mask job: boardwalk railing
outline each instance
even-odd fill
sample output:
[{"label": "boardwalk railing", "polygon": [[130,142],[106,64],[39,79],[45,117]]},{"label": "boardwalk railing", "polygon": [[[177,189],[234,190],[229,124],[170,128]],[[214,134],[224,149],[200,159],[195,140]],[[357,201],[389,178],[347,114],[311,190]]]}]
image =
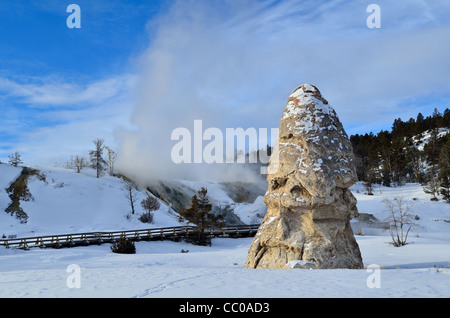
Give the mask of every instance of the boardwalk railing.
[{"label": "boardwalk railing", "polygon": [[[0,239],[0,245],[9,248],[18,248],[27,250],[32,247],[36,247],[45,248],[50,247],[55,248],[79,246],[107,243],[113,243],[122,236],[134,241],[145,240],[176,240],[186,238],[194,233],[196,227],[190,226],[178,226],[176,227],[170,227],[146,229],[134,230],[126,230],[107,232],[95,232],[49,235],[33,237],[14,238]],[[228,226],[221,228],[208,230],[207,232],[210,237],[249,237],[254,236],[260,224]]]}]

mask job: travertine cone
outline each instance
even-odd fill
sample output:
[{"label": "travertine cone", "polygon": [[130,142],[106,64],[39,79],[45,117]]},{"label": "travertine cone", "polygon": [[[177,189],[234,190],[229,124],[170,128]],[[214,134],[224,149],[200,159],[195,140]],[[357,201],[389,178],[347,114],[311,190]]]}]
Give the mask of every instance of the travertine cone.
[{"label": "travertine cone", "polygon": [[306,84],[297,88],[290,96],[280,121],[277,141],[269,163],[267,180],[269,185],[263,200],[268,211],[251,245],[245,267],[250,268],[362,268],[363,264],[359,248],[350,226],[350,219],[358,215],[355,198],[348,188],[357,180],[356,172],[351,144],[345,131],[334,110],[322,96],[315,86]]}]

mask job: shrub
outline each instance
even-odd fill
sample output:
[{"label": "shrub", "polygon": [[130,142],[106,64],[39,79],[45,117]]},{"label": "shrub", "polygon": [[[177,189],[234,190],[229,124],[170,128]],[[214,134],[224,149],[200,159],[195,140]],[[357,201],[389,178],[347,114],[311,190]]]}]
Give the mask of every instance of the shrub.
[{"label": "shrub", "polygon": [[127,239],[125,235],[121,235],[120,239],[116,242],[112,244],[111,249],[111,251],[115,253],[130,254],[135,254],[136,250],[134,242],[128,239]]},{"label": "shrub", "polygon": [[152,211],[156,211],[160,208],[160,204],[158,200],[156,198],[148,196],[147,198],[142,200],[141,203],[142,208],[143,208],[146,212],[142,214],[139,218],[140,221],[144,223],[153,223],[154,218],[153,217]]},{"label": "shrub", "polygon": [[153,223],[153,214],[150,212],[146,212],[142,214],[139,218],[140,221],[144,223]]},{"label": "shrub", "polygon": [[141,205],[143,208],[145,210],[149,212],[158,210],[160,208],[160,204],[158,200],[155,198],[149,196],[141,201]]},{"label": "shrub", "polygon": [[390,215],[387,219],[389,223],[389,230],[391,235],[393,246],[399,247],[405,245],[407,240],[408,235],[411,228],[415,225],[413,222],[414,216],[412,213],[412,204],[408,204],[402,197],[395,197],[392,201],[387,198],[383,199],[383,202],[386,206],[388,210]]}]

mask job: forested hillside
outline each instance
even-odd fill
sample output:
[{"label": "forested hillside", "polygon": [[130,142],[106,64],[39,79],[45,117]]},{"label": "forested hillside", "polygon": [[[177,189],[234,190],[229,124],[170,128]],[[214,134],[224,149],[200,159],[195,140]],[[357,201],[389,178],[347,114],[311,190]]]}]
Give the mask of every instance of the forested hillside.
[{"label": "forested hillside", "polygon": [[357,134],[350,136],[355,156],[358,176],[360,180],[365,181],[369,194],[373,182],[387,186],[400,185],[406,182],[418,182],[424,185],[426,190],[431,194],[433,200],[437,200],[437,195],[442,195],[444,200],[450,203],[450,133],[450,109],[446,108],[441,114],[436,107],[432,115],[425,117],[420,113],[414,118],[404,121],[400,118],[394,120],[391,131],[381,131],[377,134],[369,133],[362,135]]}]

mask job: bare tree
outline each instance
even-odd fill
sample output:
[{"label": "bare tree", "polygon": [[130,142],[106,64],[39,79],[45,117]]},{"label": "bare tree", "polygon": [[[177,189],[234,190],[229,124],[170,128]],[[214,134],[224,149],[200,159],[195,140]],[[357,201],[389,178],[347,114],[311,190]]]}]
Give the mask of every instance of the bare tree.
[{"label": "bare tree", "polygon": [[135,215],[135,211],[134,204],[136,203],[137,199],[137,187],[133,182],[129,180],[123,179],[123,185],[122,189],[124,192],[124,197],[129,201],[131,209],[131,213]]},{"label": "bare tree", "polygon": [[95,169],[96,169],[97,174],[97,178],[99,178],[103,173],[106,169],[107,163],[102,157],[104,148],[105,148],[103,139],[94,139],[93,142],[95,146],[95,149],[89,152],[90,156],[91,167]]},{"label": "bare tree", "polygon": [[143,209],[149,212],[158,210],[160,208],[160,204],[158,200],[156,198],[148,196],[147,198],[142,200],[141,203],[141,207],[142,205]]},{"label": "bare tree", "polygon": [[433,196],[429,199],[432,201],[437,201],[439,200],[437,196],[439,194],[440,182],[438,177],[435,173],[431,173],[430,176],[430,178],[428,182],[424,187],[424,192],[427,193],[431,194]]},{"label": "bare tree", "polygon": [[77,155],[76,155],[71,159],[71,163],[73,167],[76,171],[78,173],[80,173],[82,169],[86,168],[88,166],[88,162],[87,159],[81,156]]},{"label": "bare tree", "polygon": [[8,156],[9,160],[8,163],[13,166],[16,167],[18,167],[19,164],[23,164],[23,161],[21,159],[21,155],[16,151],[15,153]]},{"label": "bare tree", "polygon": [[113,175],[114,173],[114,166],[115,162],[117,159],[117,153],[115,152],[107,146],[105,146],[105,148],[107,152],[107,157],[108,171],[109,175]]},{"label": "bare tree", "polygon": [[390,214],[390,215],[386,220],[389,224],[389,229],[392,239],[394,246],[399,247],[405,245],[406,243],[409,232],[413,225],[414,216],[412,214],[412,209],[413,205],[407,202],[401,197],[396,197],[391,200],[386,198],[382,201],[386,206]]}]

